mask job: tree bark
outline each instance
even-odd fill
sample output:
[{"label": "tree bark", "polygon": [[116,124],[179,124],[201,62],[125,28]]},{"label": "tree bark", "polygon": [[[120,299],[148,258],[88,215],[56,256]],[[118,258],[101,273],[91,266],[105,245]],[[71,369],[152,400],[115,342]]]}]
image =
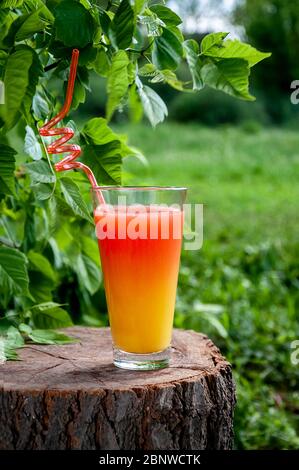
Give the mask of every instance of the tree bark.
[{"label": "tree bark", "polygon": [[231,449],[233,441],[233,413],[235,402],[235,390],[230,365],[221,355],[219,350],[206,336],[192,331],[174,330],[171,363],[168,369],[146,372],[124,371],[113,366],[110,330],[106,327],[101,329],[77,327],[68,329],[68,333],[79,338],[80,342],[63,346],[51,346],[29,345],[20,351],[22,361],[8,362],[0,366],[3,379],[0,394],[0,449],[117,449],[168,450]]}]

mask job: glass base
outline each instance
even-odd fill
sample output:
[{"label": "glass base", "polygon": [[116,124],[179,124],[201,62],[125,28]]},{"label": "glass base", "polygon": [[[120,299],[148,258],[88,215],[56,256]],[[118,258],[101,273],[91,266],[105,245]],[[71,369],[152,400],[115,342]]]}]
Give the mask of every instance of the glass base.
[{"label": "glass base", "polygon": [[114,347],[113,350],[113,361],[115,366],[122,369],[133,370],[137,370],[144,371],[161,369],[169,367],[170,353],[170,347],[162,351],[154,353],[146,354],[129,353]]}]

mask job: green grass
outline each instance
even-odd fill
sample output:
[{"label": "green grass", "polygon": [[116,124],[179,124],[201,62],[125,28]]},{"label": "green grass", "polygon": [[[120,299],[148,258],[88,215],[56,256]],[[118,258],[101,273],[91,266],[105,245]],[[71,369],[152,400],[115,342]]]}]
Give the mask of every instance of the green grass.
[{"label": "green grass", "polygon": [[217,238],[225,231],[228,237],[251,243],[252,239],[256,242],[258,237],[260,241],[294,236],[296,232],[296,222],[299,203],[299,136],[296,132],[272,129],[255,134],[247,134],[235,128],[221,128],[213,130],[193,125],[184,126],[167,124],[159,127],[155,131],[145,126],[127,126],[123,129],[128,132],[132,143],[141,149],[148,158],[150,164],[149,168],[137,168],[133,161],[127,161],[127,168],[137,175],[127,178],[128,183],[140,183],[140,179],[146,184],[187,185],[190,189],[189,200],[204,203],[205,207],[207,234],[209,238]]},{"label": "green grass", "polygon": [[[290,363],[290,343],[299,337],[299,241],[299,134],[292,131],[273,129],[251,134],[236,128],[207,129],[194,125],[167,124],[159,127],[154,131],[144,125],[118,126],[118,130],[129,133],[130,143],[140,148],[148,158],[149,166],[145,167],[133,159],[127,159],[125,184],[185,185],[189,187],[189,201],[204,203],[205,208],[204,223],[204,245],[200,252],[183,252],[175,322],[176,326],[204,331],[212,337],[233,365],[238,394],[235,422],[236,448],[299,448],[299,367]],[[199,303],[220,305],[215,312]]]}]

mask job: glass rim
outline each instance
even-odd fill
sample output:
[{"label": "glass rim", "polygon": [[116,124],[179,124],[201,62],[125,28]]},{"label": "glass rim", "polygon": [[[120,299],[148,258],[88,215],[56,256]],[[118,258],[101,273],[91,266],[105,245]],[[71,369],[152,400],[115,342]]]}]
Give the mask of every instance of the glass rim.
[{"label": "glass rim", "polygon": [[91,191],[118,191],[125,190],[144,191],[187,191],[188,189],[187,187],[173,186],[97,186],[91,188]]}]

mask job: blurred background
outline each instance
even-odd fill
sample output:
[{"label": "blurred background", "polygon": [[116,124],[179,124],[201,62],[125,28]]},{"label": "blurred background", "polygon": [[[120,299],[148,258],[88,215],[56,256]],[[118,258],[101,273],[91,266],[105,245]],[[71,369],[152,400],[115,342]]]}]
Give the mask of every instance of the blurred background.
[{"label": "blurred background", "polygon": [[[209,334],[232,364],[237,387],[238,401],[235,419],[235,447],[243,449],[299,448],[299,365],[291,362],[292,342],[299,339],[299,183],[299,106],[291,103],[291,83],[299,78],[299,0],[224,0],[220,2],[211,0],[172,0],[168,3],[183,17],[186,36],[200,38],[211,31],[229,31],[231,36],[247,41],[261,50],[272,52],[272,57],[254,68],[251,91],[258,99],[253,103],[239,101],[214,90],[206,89],[196,94],[179,93],[163,85],[158,90],[169,107],[169,120],[154,130],[145,123],[130,124],[125,111],[118,113],[113,124],[115,129],[128,133],[130,144],[139,148],[148,159],[148,165],[129,157],[125,162],[125,184],[185,185],[189,187],[189,201],[204,203],[204,246],[200,252],[183,252],[175,320],[176,327],[194,329]],[[88,101],[72,116],[76,122],[94,116],[104,115],[105,88],[99,77],[92,77]],[[95,325],[105,323],[107,316],[98,321],[98,304],[105,313],[104,294],[102,288],[77,321]],[[60,298],[73,305],[72,311],[76,311],[78,299],[72,298],[74,280],[66,280]],[[183,79],[185,72],[182,68],[178,73]]]},{"label": "blurred background", "polygon": [[[246,129],[255,131],[266,125],[278,126],[282,125],[293,130],[298,125],[299,111],[299,106],[292,105],[290,100],[291,88],[291,83],[299,77],[299,0],[240,0],[186,0],[182,1],[171,0],[167,3],[182,17],[185,36],[200,40],[205,34],[215,31],[225,31],[230,32],[230,39],[236,38],[248,41],[252,45],[263,51],[272,51],[272,57],[262,62],[253,72],[251,92],[258,98],[254,104],[233,99],[224,94],[206,89],[195,96],[191,94],[181,94],[170,88],[160,84],[157,88],[169,106],[169,116],[171,121],[185,123],[194,122],[209,126],[228,124],[237,124]],[[92,88],[97,93],[90,95],[87,105],[80,112],[95,112],[104,114],[105,98],[105,88],[95,75]],[[182,68],[179,73],[181,79],[188,78],[187,72]],[[120,121],[125,117],[118,115]]]}]

